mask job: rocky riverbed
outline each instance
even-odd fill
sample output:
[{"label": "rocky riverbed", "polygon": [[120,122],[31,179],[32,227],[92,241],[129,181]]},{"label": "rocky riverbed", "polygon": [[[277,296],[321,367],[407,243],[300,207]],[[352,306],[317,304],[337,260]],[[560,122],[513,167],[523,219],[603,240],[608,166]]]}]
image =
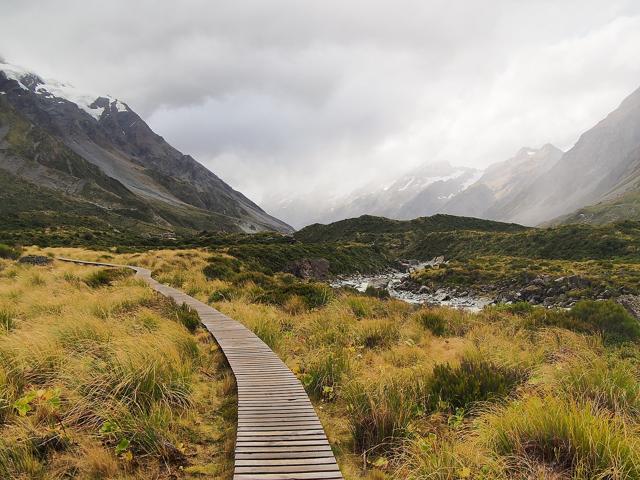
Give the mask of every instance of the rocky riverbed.
[{"label": "rocky riverbed", "polygon": [[[426,268],[438,268],[447,263],[441,256],[428,262],[407,261],[400,264],[400,269],[389,270],[375,275],[356,275],[340,277],[330,281],[333,288],[350,287],[363,292],[369,287],[386,290],[393,297],[412,303],[437,305],[474,310],[478,310],[489,304],[524,302],[547,307],[571,308],[580,299],[602,300],[611,299],[627,300],[619,302],[637,316],[640,311],[640,300],[623,289],[619,291],[611,291],[594,284],[588,279],[577,275],[559,276],[544,275],[525,279],[521,278],[506,279],[490,285],[476,285],[472,287],[459,287],[434,284],[430,285],[421,284],[411,276],[412,272]],[[635,311],[631,310],[630,305],[635,306]]]},{"label": "rocky riverbed", "polygon": [[461,308],[476,311],[481,309],[495,300],[489,296],[480,295],[467,291],[448,288],[440,288],[432,290],[425,286],[419,285],[412,281],[410,274],[415,270],[427,267],[433,267],[440,259],[435,259],[430,262],[407,261],[402,264],[402,270],[391,269],[382,273],[373,275],[355,275],[338,277],[329,283],[333,288],[350,287],[363,292],[369,287],[386,290],[393,297],[411,303],[447,306],[455,308]]}]

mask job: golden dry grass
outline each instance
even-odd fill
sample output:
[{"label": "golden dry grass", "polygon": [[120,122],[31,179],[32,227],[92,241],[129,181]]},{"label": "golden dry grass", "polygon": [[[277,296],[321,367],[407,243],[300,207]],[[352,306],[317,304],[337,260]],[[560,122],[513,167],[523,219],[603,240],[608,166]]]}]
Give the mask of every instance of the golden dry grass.
[{"label": "golden dry grass", "polygon": [[[216,308],[247,325],[276,351],[307,387],[347,480],[417,479],[539,479],[637,478],[637,447],[639,439],[640,357],[637,344],[605,345],[599,336],[578,333],[562,328],[544,328],[525,321],[525,317],[490,308],[476,314],[443,308],[421,310],[401,302],[348,294],[338,295],[323,307],[310,309],[301,298],[291,297],[280,306],[257,302],[261,288],[250,281],[213,304]],[[159,251],[121,255],[72,249],[54,249],[56,255],[141,265],[153,269],[155,277],[207,302],[212,293],[231,287],[228,281],[207,280],[202,271],[210,254],[203,250]],[[9,308],[16,309],[18,326],[23,316],[50,317],[66,313],[67,301],[38,301],[33,297],[20,308],[14,300],[30,295],[28,288],[56,286],[49,276],[22,272],[9,265],[1,275],[13,281],[0,296]],[[468,383],[475,388],[504,391],[505,371],[518,372],[516,385],[507,384],[510,394],[498,397],[480,395],[484,400],[453,409],[450,402],[474,397],[462,381],[458,398],[433,398],[434,371],[464,379],[465,371],[458,368],[462,360],[477,367]],[[153,306],[131,307],[129,300],[95,296],[82,309],[88,328],[98,319],[138,318],[138,324],[153,325]],[[47,338],[31,337],[41,371],[58,369],[55,351]],[[91,295],[73,275],[80,277],[74,266],[65,281],[78,291],[78,296]],[[79,345],[97,341],[79,330],[63,332],[62,336],[84,339]],[[131,284],[144,305],[144,288],[130,278],[121,282]],[[109,462],[96,453],[93,468],[109,470]],[[202,392],[194,387],[190,397],[194,405]],[[215,466],[206,464],[195,469],[209,474]],[[437,367],[448,364],[449,370]],[[18,327],[10,335],[18,335]]]},{"label": "golden dry grass", "polygon": [[[170,317],[171,306],[138,280],[131,277],[115,280],[111,286],[90,287],[85,281],[95,268],[58,262],[46,267],[19,265],[10,261],[0,261],[0,311],[8,326],[0,334],[0,478],[33,479],[77,478],[81,479],[200,478],[200,471],[208,471],[216,478],[229,478],[234,435],[235,399],[223,358],[207,333],[199,330],[192,334]],[[67,251],[65,255],[96,259],[95,252]]]}]

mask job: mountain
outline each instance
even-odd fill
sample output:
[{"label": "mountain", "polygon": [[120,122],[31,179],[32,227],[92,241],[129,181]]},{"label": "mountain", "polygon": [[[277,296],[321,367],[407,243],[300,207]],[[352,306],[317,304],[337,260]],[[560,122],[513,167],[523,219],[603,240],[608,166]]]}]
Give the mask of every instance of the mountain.
[{"label": "mountain", "polygon": [[[0,62],[0,174],[5,188],[0,193],[2,218],[17,224],[23,219],[35,218],[44,225],[54,225],[62,218],[75,223],[81,216],[85,225],[99,225],[104,227],[138,229],[153,234],[200,230],[239,232],[275,231],[292,232],[291,227],[268,214],[241,193],[236,191],[191,157],[178,151],[157,134],[125,103],[115,98],[84,93],[67,84],[44,78],[15,65]],[[24,192],[32,193],[23,198]]]},{"label": "mountain", "polygon": [[559,217],[555,222],[584,222],[604,223],[610,221],[629,219],[639,219],[640,193],[640,88],[623,101],[619,107],[580,137],[578,141],[555,165],[503,205],[496,218],[533,225]]},{"label": "mountain", "polygon": [[563,152],[551,144],[547,144],[538,149],[526,147],[519,150],[514,157],[502,162],[492,164],[476,182],[454,197],[442,208],[443,212],[455,215],[466,215],[493,220],[508,221],[515,221],[526,224],[531,224],[520,219],[521,211],[512,209],[520,195],[534,184],[538,178],[545,174],[561,159]]},{"label": "mountain", "polygon": [[370,184],[360,188],[350,194],[331,198],[323,197],[322,202],[318,202],[311,193],[308,197],[296,198],[282,198],[274,197],[266,200],[267,204],[280,217],[296,226],[300,227],[313,223],[328,223],[348,218],[358,217],[362,215],[374,215],[397,219],[410,219],[434,214],[454,196],[476,180],[480,171],[466,167],[455,167],[446,162],[424,164],[384,185]]}]

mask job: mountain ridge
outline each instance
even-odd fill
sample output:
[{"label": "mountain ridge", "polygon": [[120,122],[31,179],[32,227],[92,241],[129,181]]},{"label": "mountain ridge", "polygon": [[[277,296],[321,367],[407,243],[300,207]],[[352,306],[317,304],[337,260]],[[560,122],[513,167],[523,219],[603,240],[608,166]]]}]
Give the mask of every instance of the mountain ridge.
[{"label": "mountain ridge", "polygon": [[[154,132],[127,104],[108,96],[99,96],[90,102],[91,95],[80,94],[68,85],[42,78],[19,67],[0,63],[0,96],[3,122],[0,126],[0,140],[4,146],[0,153],[0,167],[22,178],[60,192],[87,197],[86,189],[99,184],[97,202],[107,209],[119,203],[124,208],[133,205],[150,221],[158,222],[168,227],[250,232],[272,230],[288,233],[292,231],[291,227],[268,214],[245,196],[232,188],[190,156],[182,154]],[[39,143],[44,138],[47,148]]]}]

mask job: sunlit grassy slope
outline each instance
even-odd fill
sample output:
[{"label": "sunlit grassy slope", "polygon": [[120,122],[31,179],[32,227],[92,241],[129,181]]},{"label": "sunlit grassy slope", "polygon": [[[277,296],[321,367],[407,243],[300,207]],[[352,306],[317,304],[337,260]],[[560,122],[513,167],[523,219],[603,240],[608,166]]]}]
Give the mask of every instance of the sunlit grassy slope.
[{"label": "sunlit grassy slope", "polygon": [[[640,478],[640,356],[637,343],[640,332],[637,321],[611,302],[581,302],[570,311],[544,309],[521,305],[488,308],[476,314],[441,308],[418,308],[398,301],[374,298],[350,292],[333,292],[319,284],[301,282],[288,275],[257,273],[239,259],[200,250],[158,251],[124,255],[60,248],[50,252],[78,258],[140,264],[152,269],[156,278],[184,290],[246,324],[278,353],[302,381],[316,406],[346,479],[543,479]],[[64,269],[81,278],[88,274],[86,267],[55,267],[51,270],[20,269],[17,282],[9,280],[16,266],[4,264],[2,303],[32,311],[35,297],[14,305],[37,275],[46,277],[46,283],[93,299],[87,308],[92,322],[103,321],[93,305],[102,305],[124,285],[133,285],[132,302],[149,294],[131,278],[117,280],[112,287],[103,287],[106,297],[74,280],[64,279]],[[191,338],[178,324],[164,324],[155,331],[146,333],[128,331],[121,344],[128,344],[132,334],[171,346],[178,337]],[[90,430],[86,437],[104,451],[118,469],[127,468],[125,459],[115,457],[116,439]],[[185,394],[163,397],[156,408],[190,412],[198,402],[184,403]],[[14,426],[38,417],[31,411],[23,418],[10,406],[5,410]],[[14,330],[2,339],[13,342],[33,322],[19,319]],[[142,305],[117,325],[126,325],[157,307]],[[171,426],[165,435],[178,443],[181,427]],[[58,370],[65,371],[77,363],[65,358]],[[133,456],[153,465],[156,457]],[[67,458],[64,453],[54,453],[52,458]],[[86,358],[76,352],[67,358]],[[172,346],[177,356],[183,347]]]}]

